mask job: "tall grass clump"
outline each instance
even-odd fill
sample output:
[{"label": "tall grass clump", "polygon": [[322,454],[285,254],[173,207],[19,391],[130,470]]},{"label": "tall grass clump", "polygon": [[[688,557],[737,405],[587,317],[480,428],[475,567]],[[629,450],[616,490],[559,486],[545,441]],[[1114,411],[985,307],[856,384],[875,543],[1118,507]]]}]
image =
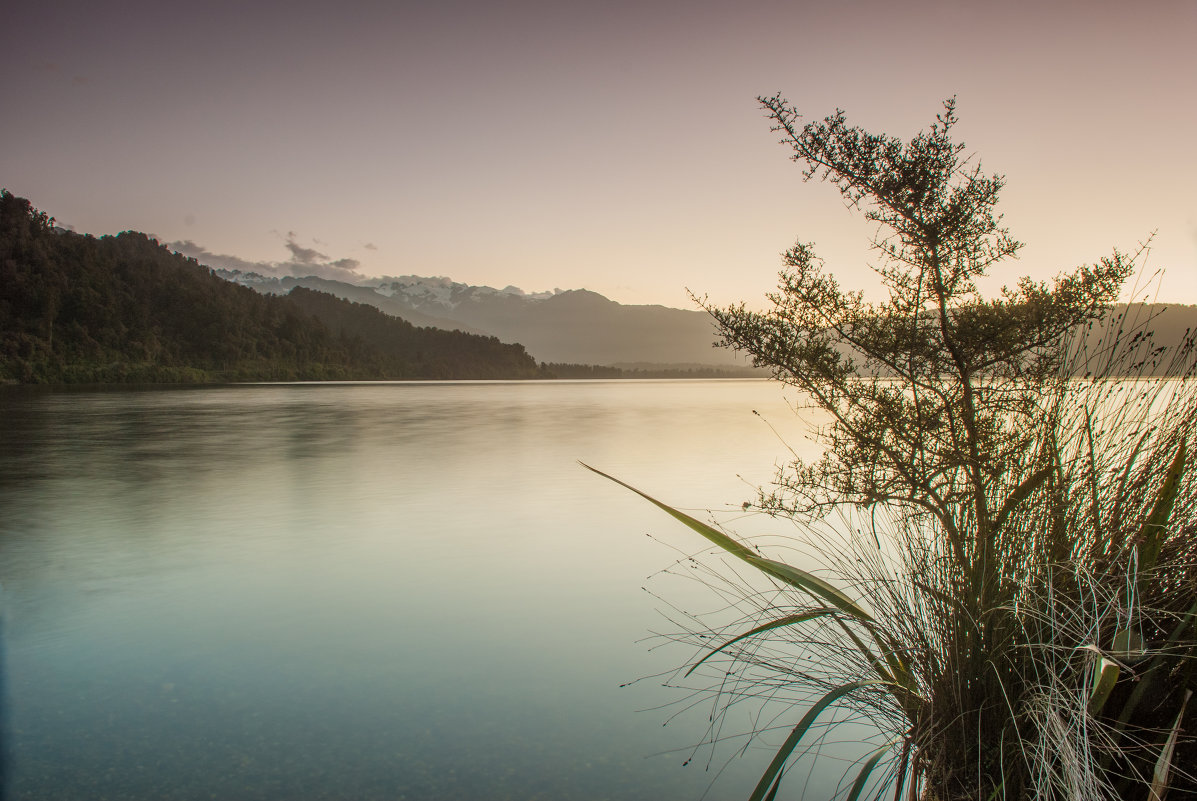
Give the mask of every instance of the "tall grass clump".
[{"label": "tall grass clump", "polygon": [[830,708],[849,711],[874,734],[839,786],[839,796],[949,801],[1007,799],[1159,799],[1197,796],[1197,749],[1193,735],[1197,655],[1197,484],[1191,464],[1197,444],[1197,388],[1193,331],[1163,346],[1154,340],[1150,307],[1132,304],[1111,312],[1125,282],[1140,270],[1147,250],[1113,255],[1046,283],[1023,279],[992,297],[982,296],[976,281],[1020,250],[994,210],[1004,179],[986,174],[952,137],[956,104],[949,100],[932,128],[907,142],[847,126],[843,112],[805,126],[789,102],[772,96],[760,101],[807,177],[826,180],[876,227],[874,268],[889,294],[878,304],[841,288],[807,243],[789,249],[770,311],[709,307],[726,345],[744,352],[820,410],[827,422],[814,432],[825,449],[820,460],[788,463],[754,503],[757,509],[794,528],[786,540],[748,542],[643,495],[753,571],[710,565],[702,568],[733,614],[714,625],[700,617],[682,619],[680,637],[705,649],[678,676],[679,681],[718,665],[711,740],[725,738],[729,711],[749,701],[757,712],[748,738],[773,744],[775,755],[749,798],[759,801],[799,788],[785,774],[829,739]]}]

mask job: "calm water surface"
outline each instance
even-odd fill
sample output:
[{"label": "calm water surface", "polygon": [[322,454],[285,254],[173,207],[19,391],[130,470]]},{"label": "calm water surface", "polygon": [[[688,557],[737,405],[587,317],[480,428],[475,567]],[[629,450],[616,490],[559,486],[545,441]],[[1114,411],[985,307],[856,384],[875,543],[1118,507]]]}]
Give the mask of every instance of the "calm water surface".
[{"label": "calm water surface", "polygon": [[[684,507],[736,508],[788,453],[756,408],[794,445],[805,432],[775,384],[756,381],[272,385],[138,391],[6,392],[0,395],[0,572],[5,594],[10,795],[17,799],[679,799],[745,797],[770,754],[752,751],[713,783],[717,771],[682,763],[707,727],[705,708],[667,721],[679,694],[649,679],[621,689],[620,684],[672,668],[692,653],[636,643],[663,623],[648,577],[703,543],[651,506],[577,466],[581,459]],[[683,591],[668,598],[681,604],[711,602]]]}]

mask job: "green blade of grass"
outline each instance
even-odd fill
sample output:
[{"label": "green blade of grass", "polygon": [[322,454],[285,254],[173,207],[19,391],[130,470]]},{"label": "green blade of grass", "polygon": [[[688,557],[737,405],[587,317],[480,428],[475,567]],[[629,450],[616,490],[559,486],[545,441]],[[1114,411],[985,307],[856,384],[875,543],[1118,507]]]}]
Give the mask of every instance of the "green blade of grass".
[{"label": "green blade of grass", "polygon": [[1093,530],[1094,556],[1099,543],[1104,543],[1107,538],[1102,526],[1100,499],[1101,497],[1098,481],[1098,473],[1096,449],[1094,438],[1092,416],[1089,409],[1085,407],[1085,428],[1088,457],[1088,465],[1086,473],[1088,480],[1090,496],[1090,514]]},{"label": "green blade of grass", "polygon": [[685,676],[689,676],[704,662],[737,642],[763,632],[782,627],[805,622],[834,613],[837,609],[825,607],[820,609],[787,616],[756,627],[731,639],[707,653],[686,672]]},{"label": "green blade of grass", "polygon": [[782,780],[784,775],[784,770],[778,772],[778,774],[768,794],[764,799],[764,801],[775,801]]},{"label": "green blade of grass", "polygon": [[792,731],[776,754],[751,795],[749,801],[762,801],[776,777],[802,738],[818,716],[825,708],[840,698],[863,687],[881,685],[887,682],[873,680],[847,683],[830,691],[811,707]]},{"label": "green blade of grass", "polygon": [[[1123,501],[1127,497],[1126,488],[1130,480],[1134,466],[1142,449],[1147,442],[1150,432],[1144,432],[1139,438],[1128,457],[1119,479],[1116,491],[1113,496],[1114,504],[1110,517],[1110,522],[1108,530],[1112,533],[1118,530],[1121,524],[1121,513]],[[1117,544],[1110,541],[1107,545],[1106,556],[1113,557],[1116,551]]]},{"label": "green blade of grass", "polygon": [[1144,645],[1143,638],[1135,631],[1129,628],[1122,628],[1117,631],[1112,639],[1111,654],[1122,663],[1131,663],[1141,658],[1144,653]]},{"label": "green blade of grass", "polygon": [[734,540],[711,526],[700,521],[661,502],[632,486],[626,483],[584,463],[578,462],[585,468],[629,490],[645,499],[734,556],[751,562],[755,555],[748,547]]},{"label": "green blade of grass", "polygon": [[635,493],[664,511],[724,550],[783,582],[804,590],[856,618],[869,623],[873,622],[872,616],[840,590],[827,582],[807,572],[779,562],[761,557],[747,547],[709,525],[654,498],[634,487],[584,463],[578,463],[587,469]]},{"label": "green blade of grass", "polygon": [[1162,801],[1167,791],[1169,778],[1171,771],[1172,763],[1184,713],[1193,691],[1187,689],[1174,725],[1157,761],[1154,771],[1148,797],[1150,801]]},{"label": "green blade of grass", "polygon": [[844,593],[829,583],[809,573],[777,561],[751,555],[747,560],[769,574],[787,583],[805,590],[832,604],[851,616],[867,623],[873,623],[873,617]]},{"label": "green blade of grass", "polygon": [[894,743],[890,742],[876,750],[871,756],[863,765],[845,801],[857,801],[867,782],[869,776],[885,753],[890,750]]},{"label": "green blade of grass", "polygon": [[918,698],[918,687],[907,660],[903,656],[903,649],[889,636],[872,625],[864,624],[872,635],[889,667],[889,672],[893,677],[896,683],[907,691],[914,698]]},{"label": "green blade of grass", "polygon": [[[662,502],[633,486],[595,468],[580,462],[583,467],[629,490],[650,502],[727,552],[747,562],[773,578],[799,589],[843,612],[866,627],[881,649],[884,658],[878,657],[849,627],[844,620],[838,621],[846,634],[873,668],[881,683],[889,687],[899,705],[912,719],[917,714],[919,697],[913,677],[895,650],[887,646],[874,627],[874,618],[857,603],[832,584],[808,572],[780,562],[759,556],[752,550],[709,525]],[[704,661],[735,641],[775,626],[768,626],[742,635],[705,656],[687,672],[687,676]]]},{"label": "green blade of grass", "polygon": [[1182,639],[1194,621],[1197,621],[1197,601],[1195,601],[1179,621],[1163,647],[1155,649],[1155,654],[1145,667],[1139,669],[1140,678],[1130,696],[1123,705],[1116,724],[1116,730],[1123,731],[1140,703],[1154,687],[1155,681],[1165,670],[1167,663],[1167,656]]},{"label": "green blade of grass", "polygon": [[854,644],[863,657],[871,664],[875,671],[882,680],[893,685],[896,689],[897,685],[896,681],[887,668],[883,665],[882,661],[844,622],[840,621],[841,627],[847,636]]},{"label": "green blade of grass", "polygon": [[1119,677],[1120,669],[1117,663],[1103,656],[1095,662],[1093,686],[1088,703],[1089,714],[1097,715],[1105,704]]},{"label": "green blade of grass", "polygon": [[912,723],[917,720],[922,706],[922,700],[918,692],[917,684],[912,675],[892,650],[886,646],[871,624],[861,623],[872,633],[882,652],[884,663],[848,625],[844,620],[836,618],[840,627],[869,664]]},{"label": "green blade of grass", "polygon": [[1140,572],[1145,573],[1151,570],[1154,566],[1167,532],[1166,526],[1176,500],[1185,463],[1185,443],[1182,441],[1158,491],[1152,510],[1144,524],[1138,539],[1141,544],[1140,559]]}]

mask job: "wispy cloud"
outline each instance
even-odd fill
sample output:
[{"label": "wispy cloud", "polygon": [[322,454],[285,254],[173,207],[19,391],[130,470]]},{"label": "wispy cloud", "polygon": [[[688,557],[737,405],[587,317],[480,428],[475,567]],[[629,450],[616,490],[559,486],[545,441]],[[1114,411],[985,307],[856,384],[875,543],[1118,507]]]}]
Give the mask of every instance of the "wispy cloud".
[{"label": "wispy cloud", "polygon": [[251,261],[232,255],[215,253],[190,239],[165,243],[168,248],[185,256],[194,258],[200,263],[213,268],[257,273],[269,277],[295,276],[300,277],[313,276],[356,283],[366,279],[359,271],[360,261],[350,258],[331,259],[328,255],[313,248],[304,247],[295,241],[295,232],[288,232],[284,244],[290,254],[290,258],[280,261]]},{"label": "wispy cloud", "polygon": [[292,261],[302,264],[315,264],[329,260],[326,255],[314,249],[301,247],[295,240],[295,232],[289,231],[287,237],[285,244],[292,255]]},{"label": "wispy cloud", "polygon": [[208,267],[247,272],[259,272],[263,274],[273,274],[272,264],[263,262],[253,262],[230,255],[213,253],[202,246],[191,240],[182,240],[163,244],[170,250],[195,259]]}]

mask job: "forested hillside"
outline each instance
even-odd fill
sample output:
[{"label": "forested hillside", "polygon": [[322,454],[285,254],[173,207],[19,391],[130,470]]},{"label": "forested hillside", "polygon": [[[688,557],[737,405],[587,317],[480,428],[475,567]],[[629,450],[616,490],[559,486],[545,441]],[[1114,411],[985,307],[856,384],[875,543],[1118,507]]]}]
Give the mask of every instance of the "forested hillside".
[{"label": "forested hillside", "polygon": [[96,238],[54,228],[52,218],[7,191],[0,194],[0,380],[27,383],[115,382],[199,382],[255,380],[525,378],[540,375],[535,363],[521,345],[502,344],[495,338],[416,327],[363,306],[304,289],[285,297],[266,296],[222,280],[194,260],[172,253],[144,234],[129,232]]}]

